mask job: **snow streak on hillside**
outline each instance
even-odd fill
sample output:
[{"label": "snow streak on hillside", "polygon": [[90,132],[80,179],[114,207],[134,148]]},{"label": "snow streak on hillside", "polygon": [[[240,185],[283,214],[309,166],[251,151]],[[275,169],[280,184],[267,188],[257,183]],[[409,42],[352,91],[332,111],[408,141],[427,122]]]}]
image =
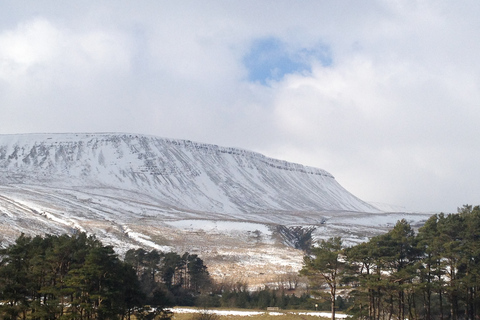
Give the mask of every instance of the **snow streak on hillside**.
[{"label": "snow streak on hillside", "polygon": [[323,170],[269,158],[257,153],[239,149],[222,147],[182,140],[163,139],[151,136],[124,134],[25,134],[21,135],[0,135],[0,182],[4,185],[39,185],[59,189],[107,188],[124,192],[135,192],[154,199],[155,204],[164,208],[200,212],[238,219],[253,213],[265,214],[271,212],[306,212],[337,211],[379,212],[376,208],[358,199],[339,185],[331,174]]}]

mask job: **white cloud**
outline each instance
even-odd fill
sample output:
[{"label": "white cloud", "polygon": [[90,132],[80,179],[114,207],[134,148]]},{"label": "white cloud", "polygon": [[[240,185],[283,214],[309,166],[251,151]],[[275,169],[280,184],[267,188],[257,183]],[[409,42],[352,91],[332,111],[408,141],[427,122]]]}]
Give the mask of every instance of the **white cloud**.
[{"label": "white cloud", "polygon": [[58,45],[59,39],[61,35],[49,22],[43,19],[36,19],[28,23],[23,23],[15,30],[10,30],[5,32],[0,35],[0,77],[5,81],[22,76],[25,76],[29,69],[40,64],[52,61],[56,55],[55,49]]},{"label": "white cloud", "polygon": [[[438,210],[447,207],[446,192],[456,193],[450,186],[475,200],[474,191],[456,185],[459,179],[466,181],[471,179],[463,167],[459,165],[462,156],[479,153],[471,147],[476,144],[478,130],[474,122],[480,120],[479,110],[471,107],[478,101],[478,93],[464,79],[472,79],[472,74],[459,68],[448,77],[445,71],[431,72],[422,65],[410,60],[374,61],[360,55],[339,62],[332,68],[317,67],[311,77],[292,76],[279,85],[275,104],[278,126],[289,132],[284,138],[291,147],[284,147],[277,155],[325,168],[337,176],[345,187],[361,198],[377,201],[390,201],[403,206],[406,201],[415,209],[421,208],[425,210],[429,207]],[[455,210],[451,204],[448,210]],[[455,66],[450,64],[447,69]],[[473,168],[473,163],[467,166]]]},{"label": "white cloud", "polygon": [[122,35],[109,33],[99,30],[77,34],[68,29],[63,29],[42,18],[35,18],[29,21],[20,23],[16,29],[6,31],[0,34],[0,58],[2,62],[0,72],[0,77],[7,82],[20,77],[28,77],[39,68],[44,76],[48,77],[50,72],[62,69],[64,73],[69,73],[68,77],[71,81],[72,71],[83,72],[95,70],[103,70],[111,68],[120,69],[127,69],[129,64],[129,49],[125,40]]}]

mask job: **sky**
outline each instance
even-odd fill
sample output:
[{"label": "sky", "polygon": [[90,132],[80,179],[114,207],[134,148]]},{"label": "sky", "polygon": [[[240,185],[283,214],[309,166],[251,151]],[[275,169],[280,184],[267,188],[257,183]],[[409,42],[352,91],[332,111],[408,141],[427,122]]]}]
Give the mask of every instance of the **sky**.
[{"label": "sky", "polygon": [[451,213],[464,204],[480,205],[480,18],[480,2],[431,0],[417,1],[294,0],[166,1],[87,1],[20,1],[0,0],[0,134],[31,133],[109,132],[134,133],[189,140],[251,150],[275,158],[324,169],[331,173],[342,186],[362,200],[393,205],[412,211]]}]

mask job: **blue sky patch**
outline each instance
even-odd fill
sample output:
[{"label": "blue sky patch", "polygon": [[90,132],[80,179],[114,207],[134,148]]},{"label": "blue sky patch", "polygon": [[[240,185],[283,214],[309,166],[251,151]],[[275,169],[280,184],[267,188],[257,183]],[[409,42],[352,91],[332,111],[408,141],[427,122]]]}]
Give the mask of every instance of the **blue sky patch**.
[{"label": "blue sky patch", "polygon": [[244,57],[243,62],[248,71],[248,80],[254,82],[259,82],[263,85],[267,85],[268,81],[279,81],[287,74],[307,72],[311,72],[311,66],[312,60],[316,60],[320,62],[325,66],[332,65],[332,58],[328,47],[324,45],[320,45],[313,48],[302,48],[296,51],[289,50],[288,45],[277,38],[269,37],[270,38],[259,39],[253,42],[250,51]]}]

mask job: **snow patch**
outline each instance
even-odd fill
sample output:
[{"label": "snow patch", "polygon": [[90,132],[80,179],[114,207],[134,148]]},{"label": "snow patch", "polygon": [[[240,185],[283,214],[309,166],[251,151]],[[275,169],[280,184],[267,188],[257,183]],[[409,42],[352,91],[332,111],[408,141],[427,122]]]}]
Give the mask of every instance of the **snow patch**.
[{"label": "snow patch", "polygon": [[[279,316],[287,314],[306,315],[311,316],[324,317],[331,318],[332,314],[328,312],[301,312],[287,311],[283,312],[273,311],[253,311],[231,310],[214,310],[210,309],[206,310],[204,309],[182,308],[174,308],[168,309],[174,313],[201,313],[214,314],[222,316],[243,316],[247,317],[252,316],[266,314],[274,316]],[[349,315],[336,313],[335,317],[340,319],[344,319],[349,317]]]},{"label": "snow patch", "polygon": [[129,227],[124,227],[124,231],[126,235],[135,241],[147,247],[149,247],[161,252],[168,252],[172,251],[172,248],[167,246],[161,246],[156,244],[155,242],[151,241],[151,237],[148,236],[143,234],[132,231]]}]

